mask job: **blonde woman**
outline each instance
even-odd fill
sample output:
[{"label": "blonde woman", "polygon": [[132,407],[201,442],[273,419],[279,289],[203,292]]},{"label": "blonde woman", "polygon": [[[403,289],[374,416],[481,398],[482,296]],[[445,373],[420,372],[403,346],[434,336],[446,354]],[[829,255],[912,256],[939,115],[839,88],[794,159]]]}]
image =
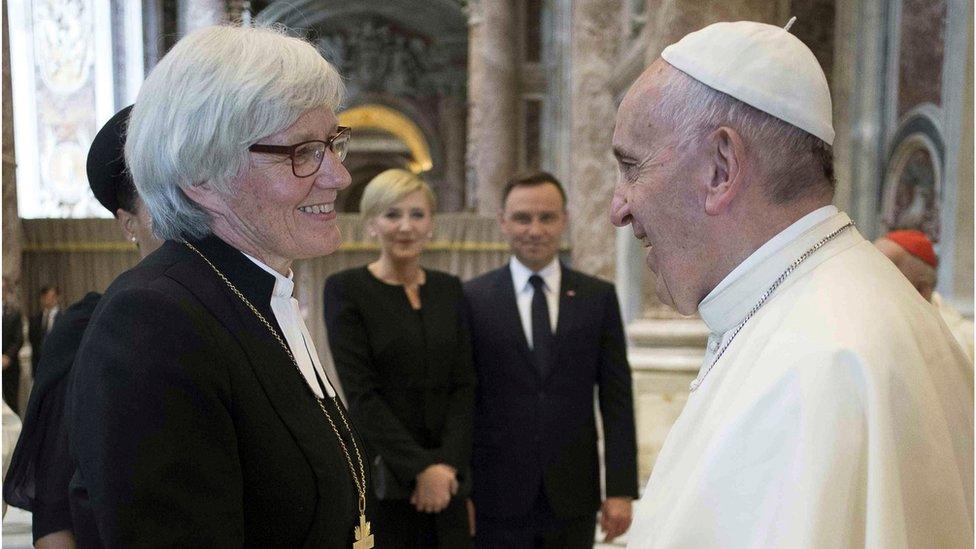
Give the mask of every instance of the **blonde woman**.
[{"label": "blonde woman", "polygon": [[471,545],[464,499],[467,492],[471,439],[474,377],[471,362],[469,338],[464,318],[461,281],[455,276],[421,267],[421,254],[432,236],[435,197],[429,186],[415,174],[402,170],[388,170],[375,177],[365,189],[360,208],[370,236],[380,241],[380,256],[371,264],[332,275],[325,284],[324,307],[332,354],[349,404],[350,414],[369,449],[376,506],[376,544],[382,547],[465,547]]}]

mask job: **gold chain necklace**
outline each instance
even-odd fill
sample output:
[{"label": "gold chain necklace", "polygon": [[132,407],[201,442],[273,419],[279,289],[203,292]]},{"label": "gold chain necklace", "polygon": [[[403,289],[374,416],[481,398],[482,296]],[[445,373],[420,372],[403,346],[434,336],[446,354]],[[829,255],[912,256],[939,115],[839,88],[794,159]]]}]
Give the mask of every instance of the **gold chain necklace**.
[{"label": "gold chain necklace", "polygon": [[[354,434],[342,409],[337,397],[332,397],[344,426],[349,433],[359,468],[358,476],[347,446],[330,414],[324,405],[324,398],[318,398],[313,391],[312,395],[331,427],[338,440],[346,459],[353,480],[358,492],[359,525],[354,528],[355,540],[353,544],[353,549],[370,549],[374,547],[374,537],[371,531],[371,526],[365,515],[366,501],[366,480],[363,462]],[[182,242],[190,249],[202,258],[213,270],[217,275],[242,301],[275,338],[286,353],[299,374],[304,379],[303,375],[292,352],[286,343],[261,313],[211,261],[195,247],[188,242]]]}]

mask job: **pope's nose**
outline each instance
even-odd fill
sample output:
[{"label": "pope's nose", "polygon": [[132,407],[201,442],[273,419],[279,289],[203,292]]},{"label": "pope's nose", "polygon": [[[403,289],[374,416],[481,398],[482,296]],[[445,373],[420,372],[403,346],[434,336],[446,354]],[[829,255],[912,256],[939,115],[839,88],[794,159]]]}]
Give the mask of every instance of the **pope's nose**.
[{"label": "pope's nose", "polygon": [[610,220],[613,225],[617,227],[622,227],[629,224],[631,215],[629,209],[629,205],[619,190],[615,192],[610,205]]}]

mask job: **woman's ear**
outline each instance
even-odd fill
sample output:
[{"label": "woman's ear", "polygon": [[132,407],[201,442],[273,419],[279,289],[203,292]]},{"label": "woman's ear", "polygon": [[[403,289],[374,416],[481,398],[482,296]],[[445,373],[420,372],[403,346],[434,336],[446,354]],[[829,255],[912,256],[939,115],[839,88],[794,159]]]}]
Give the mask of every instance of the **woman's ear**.
[{"label": "woman's ear", "polygon": [[130,242],[137,243],[138,239],[137,240],[136,226],[139,222],[138,217],[135,215],[121,208],[116,211],[116,219],[125,238]]},{"label": "woman's ear", "polygon": [[743,175],[743,161],[745,157],[745,147],[741,136],[733,129],[722,126],[707,137],[706,154],[706,159],[711,165],[711,176],[706,190],[705,209],[708,215],[721,215],[727,212],[731,204],[738,194],[742,192],[746,184]]},{"label": "woman's ear", "polygon": [[217,190],[213,184],[209,182],[205,182],[180,188],[189,199],[197,204],[203,209],[213,215],[218,215],[222,213],[226,207],[224,196],[221,192]]}]

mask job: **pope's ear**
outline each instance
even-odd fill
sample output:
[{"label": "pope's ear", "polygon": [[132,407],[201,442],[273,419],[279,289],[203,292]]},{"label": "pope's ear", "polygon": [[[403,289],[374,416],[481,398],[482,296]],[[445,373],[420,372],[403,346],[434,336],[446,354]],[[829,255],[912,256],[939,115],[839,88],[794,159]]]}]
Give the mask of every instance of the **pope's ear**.
[{"label": "pope's ear", "polygon": [[710,167],[709,179],[706,191],[705,210],[710,215],[720,215],[726,213],[736,196],[743,191],[745,183],[743,175],[743,163],[745,156],[745,147],[741,136],[733,129],[724,126],[717,129],[707,137],[705,154]]}]

